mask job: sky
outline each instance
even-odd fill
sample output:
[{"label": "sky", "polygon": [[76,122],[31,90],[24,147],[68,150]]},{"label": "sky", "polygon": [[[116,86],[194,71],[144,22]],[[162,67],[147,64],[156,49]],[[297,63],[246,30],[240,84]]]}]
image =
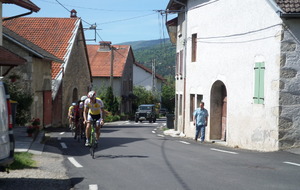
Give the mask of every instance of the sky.
[{"label": "sky", "polygon": [[[77,12],[77,16],[81,18],[84,28],[89,28],[91,25],[96,23],[97,27],[97,32],[95,36],[95,30],[85,30],[85,36],[88,44],[96,44],[100,41],[110,41],[115,44],[132,41],[147,40],[161,39],[169,37],[165,27],[166,15],[159,12],[156,10],[165,10],[170,0],[30,0],[42,9],[39,12],[30,14],[28,17],[70,17],[70,11],[74,8]],[[28,10],[11,4],[3,4],[3,17],[10,17],[28,12]]]}]

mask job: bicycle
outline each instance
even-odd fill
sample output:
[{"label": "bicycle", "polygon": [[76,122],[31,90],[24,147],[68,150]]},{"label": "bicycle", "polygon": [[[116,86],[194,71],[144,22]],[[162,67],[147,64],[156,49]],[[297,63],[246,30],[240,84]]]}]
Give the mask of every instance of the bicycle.
[{"label": "bicycle", "polygon": [[81,118],[79,118],[77,122],[75,133],[74,139],[76,139],[79,143],[82,138],[83,140],[85,135],[84,132],[84,128],[83,119]]},{"label": "bicycle", "polygon": [[95,158],[95,150],[97,147],[97,143],[95,143],[96,139],[96,121],[98,120],[93,119],[92,123],[91,124],[91,129],[90,142],[89,140],[90,144],[90,153],[93,159]]}]

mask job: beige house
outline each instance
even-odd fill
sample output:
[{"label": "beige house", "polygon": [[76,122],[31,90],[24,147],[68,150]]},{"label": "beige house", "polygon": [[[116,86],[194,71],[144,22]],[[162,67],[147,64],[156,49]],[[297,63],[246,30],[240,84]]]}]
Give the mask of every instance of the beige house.
[{"label": "beige house", "polygon": [[67,117],[68,109],[72,102],[78,101],[80,97],[87,94],[91,87],[91,83],[92,79],[89,64],[83,29],[81,19],[76,17],[76,11],[72,9],[70,18],[51,18],[29,17],[20,18],[4,21],[3,25],[12,31],[55,56],[63,61],[63,64],[56,61],[51,61],[51,94],[50,96],[52,100],[51,105],[48,105],[47,118],[52,118],[52,126],[59,126],[66,125],[68,121]]},{"label": "beige house", "polygon": [[28,92],[33,95],[33,103],[31,107],[31,118],[40,118],[42,126],[46,126],[51,125],[51,118],[46,117],[49,111],[49,106],[51,109],[51,64],[53,60],[59,63],[63,63],[63,61],[41,48],[29,41],[23,38],[5,27],[3,27],[3,46],[7,49],[15,53],[22,58],[26,59],[26,64],[15,67],[11,69],[7,76],[9,79],[12,75],[16,75],[20,77],[16,82],[20,83],[24,90]]}]

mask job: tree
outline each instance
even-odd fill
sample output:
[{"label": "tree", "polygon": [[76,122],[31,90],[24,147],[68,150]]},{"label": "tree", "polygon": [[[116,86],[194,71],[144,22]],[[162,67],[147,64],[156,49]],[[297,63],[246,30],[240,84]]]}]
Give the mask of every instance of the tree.
[{"label": "tree", "polygon": [[162,90],[162,107],[164,107],[168,109],[170,113],[174,113],[175,105],[175,81],[173,77],[169,76],[167,79],[167,83],[163,85]]},{"label": "tree", "polygon": [[27,91],[26,90],[24,86],[19,82],[12,82],[6,81],[11,100],[17,101],[18,105],[17,103],[16,122],[17,124],[22,125],[26,124],[31,118],[30,108],[33,101],[33,95]]},{"label": "tree", "polygon": [[117,97],[114,96],[112,87],[108,87],[105,92],[103,98],[103,94],[100,95],[102,95],[101,100],[102,98],[106,109],[114,115],[118,112],[119,108],[119,101],[118,103]]},{"label": "tree", "polygon": [[135,110],[137,109],[139,105],[144,104],[155,104],[159,102],[157,96],[153,95],[152,91],[146,90],[146,88],[142,86],[134,86],[133,89],[133,94],[137,97],[134,101],[132,106],[133,110]]}]

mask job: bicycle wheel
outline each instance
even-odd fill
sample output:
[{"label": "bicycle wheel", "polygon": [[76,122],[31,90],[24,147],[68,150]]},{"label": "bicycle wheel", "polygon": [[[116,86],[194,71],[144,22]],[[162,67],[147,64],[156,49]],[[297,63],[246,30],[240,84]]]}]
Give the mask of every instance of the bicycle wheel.
[{"label": "bicycle wheel", "polygon": [[95,151],[95,133],[94,128],[92,128],[90,140],[90,153],[93,159],[96,157],[94,157]]},{"label": "bicycle wheel", "polygon": [[78,142],[80,142],[81,138],[81,127],[79,123],[78,122],[76,129],[76,134],[75,134]]},{"label": "bicycle wheel", "polygon": [[[93,140],[92,139],[90,149],[90,153],[93,159],[95,158],[95,141]],[[94,138],[93,137],[93,139],[94,139]]]}]

